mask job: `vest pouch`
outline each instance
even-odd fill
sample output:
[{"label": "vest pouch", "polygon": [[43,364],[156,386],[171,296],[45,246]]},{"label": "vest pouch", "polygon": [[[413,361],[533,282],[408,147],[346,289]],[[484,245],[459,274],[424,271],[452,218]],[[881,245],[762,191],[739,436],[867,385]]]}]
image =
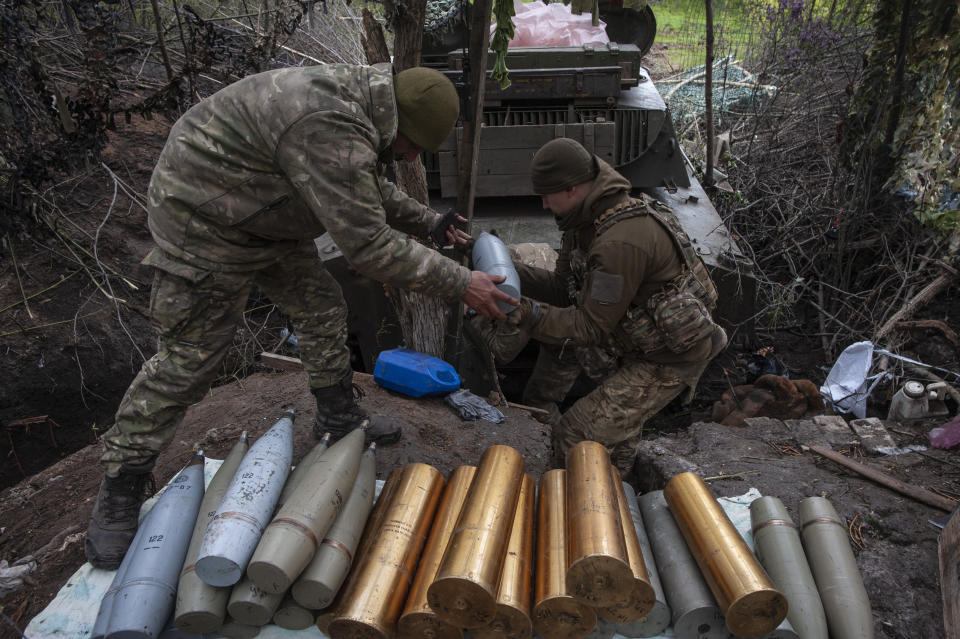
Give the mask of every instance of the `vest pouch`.
[{"label": "vest pouch", "polygon": [[670,287],[652,296],[648,302],[648,307],[653,323],[660,332],[662,339],[662,345],[673,353],[684,353],[702,340],[712,336],[714,329],[714,323],[704,303],[692,293],[686,290]]}]

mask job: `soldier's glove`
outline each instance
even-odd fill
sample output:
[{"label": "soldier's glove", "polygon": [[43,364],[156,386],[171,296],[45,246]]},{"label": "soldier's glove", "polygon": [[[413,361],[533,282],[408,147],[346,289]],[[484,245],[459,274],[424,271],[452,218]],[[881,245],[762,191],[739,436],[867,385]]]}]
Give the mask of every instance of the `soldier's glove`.
[{"label": "soldier's glove", "polygon": [[450,243],[446,236],[447,231],[451,225],[456,225],[459,217],[457,212],[451,208],[444,213],[438,222],[431,231],[430,236],[438,247],[446,246]]},{"label": "soldier's glove", "polygon": [[526,297],[522,297],[519,306],[507,315],[507,322],[527,331],[535,327],[540,320],[541,310],[541,306],[539,301]]}]

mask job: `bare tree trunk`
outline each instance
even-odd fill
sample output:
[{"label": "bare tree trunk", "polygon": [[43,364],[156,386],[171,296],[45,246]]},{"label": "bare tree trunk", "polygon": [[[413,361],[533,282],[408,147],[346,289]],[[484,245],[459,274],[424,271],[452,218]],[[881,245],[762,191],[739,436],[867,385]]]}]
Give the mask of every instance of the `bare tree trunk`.
[{"label": "bare tree trunk", "polygon": [[[387,286],[386,292],[398,317],[406,346],[415,350],[437,356],[443,356],[446,305],[442,300],[415,292],[398,289]],[[419,65],[422,42],[425,0],[416,0],[406,5],[406,11],[395,19],[394,66],[397,71]],[[409,195],[426,205],[429,199],[424,166],[418,158],[414,163],[400,162],[393,163],[397,186]],[[368,10],[363,9],[363,21],[366,35],[362,40],[369,64],[389,61],[389,52],[380,26]],[[389,0],[383,5],[388,14],[396,11],[395,3]]]}]

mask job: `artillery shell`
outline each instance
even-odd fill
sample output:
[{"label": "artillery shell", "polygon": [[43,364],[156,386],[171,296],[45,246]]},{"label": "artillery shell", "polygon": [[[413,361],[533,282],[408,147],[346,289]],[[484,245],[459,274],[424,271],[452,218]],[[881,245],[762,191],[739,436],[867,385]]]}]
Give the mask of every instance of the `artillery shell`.
[{"label": "artillery shell", "polygon": [[361,637],[371,639],[388,639],[392,637],[415,571],[415,567],[426,539],[444,484],[443,476],[434,468],[426,464],[414,463],[405,467],[383,515],[382,524],[374,534],[366,554],[358,556],[356,567],[344,588],[342,598],[329,627],[331,639],[351,639]]},{"label": "artillery shell", "polygon": [[628,559],[616,493],[620,481],[612,479],[610,457],[603,445],[592,441],[583,441],[572,447],[567,456],[567,469],[568,567],[566,577],[567,592],[591,607],[621,607],[629,605],[635,578]]},{"label": "artillery shell", "polygon": [[730,636],[715,600],[695,561],[670,511],[662,491],[653,491],[638,498],[639,507],[666,598],[672,613],[673,628],[678,639],[726,639]]},{"label": "artillery shell", "polygon": [[800,636],[811,639],[827,639],[828,632],[825,614],[815,582],[806,558],[797,528],[780,499],[767,496],[753,501],[750,506],[751,523],[757,556],[774,584],[785,596],[788,602],[787,620]]},{"label": "artillery shell", "polygon": [[164,628],[174,608],[176,585],[204,494],[203,455],[195,455],[190,464],[171,481],[141,524],[142,534],[136,535],[137,544],[129,548],[128,553],[133,555],[124,572],[123,582],[115,593],[105,638],[155,638]]},{"label": "artillery shell", "polygon": [[281,602],[273,616],[273,623],[282,628],[290,630],[303,630],[315,624],[315,617],[314,613],[295,602],[291,596],[287,595]]},{"label": "artillery shell", "polygon": [[285,593],[309,564],[326,533],[337,517],[354,483],[363,451],[364,433],[358,429],[349,433],[327,449],[305,473],[296,489],[281,507],[264,532],[247,568],[247,574],[261,589],[273,593]]},{"label": "artillery shell", "polygon": [[232,590],[227,609],[231,618],[240,623],[253,626],[262,626],[269,623],[284,597],[283,593],[279,594],[268,593],[256,586],[248,577],[244,577],[241,581],[236,584]]},{"label": "artillery shell", "polygon": [[297,603],[306,608],[319,610],[329,606],[342,585],[352,564],[359,540],[372,508],[376,481],[376,463],[373,444],[361,457],[360,466],[346,502],[337,518],[327,533],[310,563],[292,587],[292,594]]},{"label": "artillery shell", "polygon": [[827,498],[811,497],[801,501],[799,507],[803,547],[821,598],[830,635],[834,639],[871,639],[874,635],[874,625],[868,596],[854,556],[849,544],[847,530],[842,520]]},{"label": "artillery shell", "polygon": [[531,477],[525,474],[522,482],[516,511],[498,586],[496,600],[496,613],[490,625],[472,630],[471,635],[476,639],[526,639],[532,635],[533,627],[531,617],[531,593],[533,561],[535,511],[535,486]]},{"label": "artillery shell", "polygon": [[293,469],[290,474],[278,499],[278,507],[283,505],[299,485],[303,478],[316,461],[322,456],[329,446],[330,438],[330,433],[325,433],[320,441],[311,448],[308,452]]},{"label": "artillery shell", "polygon": [[275,507],[284,483],[291,469],[293,412],[286,411],[283,417],[255,442],[243,459],[214,517],[207,527],[195,566],[196,573],[206,584],[221,587],[234,585],[240,580]]},{"label": "artillery shell", "polygon": [[223,624],[230,592],[229,587],[219,588],[204,583],[195,573],[195,564],[206,529],[213,517],[241,461],[248,449],[248,434],[244,431],[212,479],[206,490],[178,583],[174,621],[174,625],[183,633],[200,634],[214,632]]},{"label": "artillery shell", "polygon": [[543,474],[540,481],[537,508],[536,555],[536,569],[534,579],[534,600],[533,623],[535,631],[547,639],[582,639],[596,626],[596,615],[593,609],[568,594],[565,577],[567,573],[566,510],[566,470],[556,469]]},{"label": "artillery shell", "polygon": [[488,448],[482,456],[461,513],[434,582],[428,588],[428,601],[431,608],[441,619],[454,626],[470,629],[485,626],[492,620],[496,609],[495,593],[508,542],[524,471],[523,457],[510,446],[495,445]]},{"label": "artillery shell", "polygon": [[460,466],[452,472],[443,493],[403,611],[397,623],[397,635],[402,639],[418,639],[426,637],[433,639],[459,638],[464,635],[460,629],[441,620],[430,607],[427,600],[427,589],[434,580],[460,514],[477,468],[470,466]]},{"label": "artillery shell", "polygon": [[667,482],[664,495],[680,529],[724,615],[727,627],[734,635],[749,639],[761,637],[775,630],[787,615],[787,600],[775,587],[702,479],[696,474],[687,472],[676,475]]}]

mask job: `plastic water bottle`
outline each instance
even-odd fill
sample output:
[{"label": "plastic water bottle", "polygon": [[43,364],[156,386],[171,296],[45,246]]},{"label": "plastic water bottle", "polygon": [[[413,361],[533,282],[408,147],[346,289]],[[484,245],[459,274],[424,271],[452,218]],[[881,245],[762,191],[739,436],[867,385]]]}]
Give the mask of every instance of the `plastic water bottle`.
[{"label": "plastic water bottle", "polygon": [[[483,231],[477,239],[472,250],[472,257],[475,268],[493,276],[502,275],[506,277],[504,281],[496,285],[499,290],[519,300],[521,296],[519,276],[516,271],[507,248],[500,238]],[[502,312],[509,313],[517,307],[498,300],[498,306]]]}]

